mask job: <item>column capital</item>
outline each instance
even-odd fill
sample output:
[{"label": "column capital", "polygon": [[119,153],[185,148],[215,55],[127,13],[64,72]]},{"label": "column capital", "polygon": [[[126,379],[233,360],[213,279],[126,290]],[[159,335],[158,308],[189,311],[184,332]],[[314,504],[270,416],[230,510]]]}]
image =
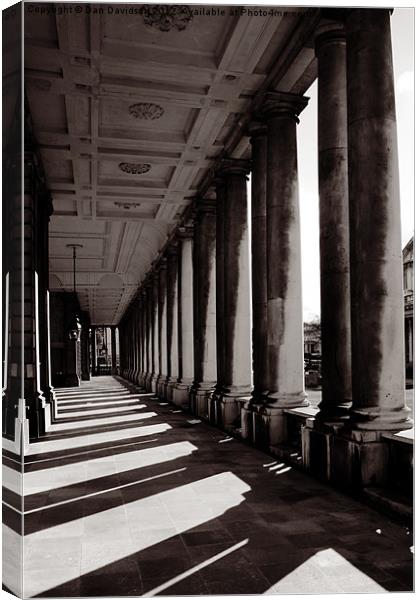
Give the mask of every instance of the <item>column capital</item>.
[{"label": "column capital", "polygon": [[178,228],[178,236],[180,240],[188,239],[192,239],[194,234],[194,230],[193,223],[189,224],[187,224],[183,225]]},{"label": "column capital", "polygon": [[340,20],[333,20],[329,21],[326,21],[319,25],[314,33],[315,51],[317,57],[319,49],[330,43],[335,43],[346,44],[346,36],[344,24],[344,21]]},{"label": "column capital", "polygon": [[261,138],[265,138],[267,135],[267,128],[266,124],[259,120],[252,120],[248,125],[248,132],[250,139],[251,144],[257,139]]},{"label": "column capital", "polygon": [[266,92],[258,111],[261,118],[265,120],[273,117],[292,118],[299,124],[298,116],[307,105],[310,98],[300,95],[291,93],[279,92]]},{"label": "column capital", "polygon": [[215,213],[216,207],[216,203],[214,199],[208,198],[197,198],[195,201],[195,209],[196,213],[195,216],[195,220],[200,214],[207,213]]},{"label": "column capital", "polygon": [[241,159],[223,158],[220,163],[216,173],[216,178],[221,176],[232,175],[240,175],[247,176],[251,170],[251,165],[250,161]]}]

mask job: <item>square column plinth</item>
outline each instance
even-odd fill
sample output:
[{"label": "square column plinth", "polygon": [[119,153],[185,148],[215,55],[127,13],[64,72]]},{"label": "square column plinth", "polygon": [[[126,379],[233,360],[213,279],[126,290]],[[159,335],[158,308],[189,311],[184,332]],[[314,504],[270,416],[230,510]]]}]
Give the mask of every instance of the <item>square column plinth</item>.
[{"label": "square column plinth", "polygon": [[354,491],[368,486],[385,484],[388,478],[389,452],[389,446],[382,436],[381,432],[351,430],[344,426],[339,427],[317,424],[314,419],[308,419],[307,424],[302,431],[302,446],[304,466],[310,474],[323,481],[329,482],[341,488]]}]

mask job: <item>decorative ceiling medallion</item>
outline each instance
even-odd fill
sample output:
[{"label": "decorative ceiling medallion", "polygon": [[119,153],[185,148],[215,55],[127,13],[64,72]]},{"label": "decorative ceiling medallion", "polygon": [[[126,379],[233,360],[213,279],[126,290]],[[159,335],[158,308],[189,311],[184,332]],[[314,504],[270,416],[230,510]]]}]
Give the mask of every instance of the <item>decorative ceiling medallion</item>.
[{"label": "decorative ceiling medallion", "polygon": [[130,115],[137,119],[154,120],[159,119],[164,113],[164,108],[158,104],[150,103],[145,103],[141,102],[130,105],[129,110]]},{"label": "decorative ceiling medallion", "polygon": [[146,173],[151,170],[151,166],[150,164],[142,163],[130,163],[122,162],[118,165],[120,170],[126,173],[133,174],[142,174]]},{"label": "decorative ceiling medallion", "polygon": [[159,29],[160,31],[167,32],[174,28],[179,30],[184,30],[193,17],[193,14],[189,6],[183,5],[144,5],[143,10],[143,18],[146,25]]}]

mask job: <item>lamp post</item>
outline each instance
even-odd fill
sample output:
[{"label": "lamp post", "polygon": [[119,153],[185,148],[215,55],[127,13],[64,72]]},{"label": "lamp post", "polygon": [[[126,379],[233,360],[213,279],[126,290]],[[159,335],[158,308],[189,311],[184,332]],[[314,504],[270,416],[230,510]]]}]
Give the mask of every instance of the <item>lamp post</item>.
[{"label": "lamp post", "polygon": [[[79,316],[75,309],[68,330],[68,338],[69,340],[67,356],[67,369],[66,386],[80,386],[80,337],[82,328]],[[76,255],[77,249],[84,247],[80,244],[67,244],[67,248],[72,248],[73,252],[73,293],[74,303],[77,303],[76,286]]]}]

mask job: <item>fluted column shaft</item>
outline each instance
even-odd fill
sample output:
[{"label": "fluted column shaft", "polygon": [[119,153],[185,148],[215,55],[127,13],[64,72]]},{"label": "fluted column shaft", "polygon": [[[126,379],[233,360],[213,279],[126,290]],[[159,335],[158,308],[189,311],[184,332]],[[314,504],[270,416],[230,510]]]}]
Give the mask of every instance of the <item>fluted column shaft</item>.
[{"label": "fluted column shaft", "polygon": [[316,54],[318,61],[318,147],[320,243],[321,327],[322,362],[322,398],[318,420],[338,420],[346,416],[351,402],[351,333],[350,310],[350,262],[349,229],[347,137],[346,45],[343,24],[331,23],[318,30],[316,40]]},{"label": "fluted column shaft", "polygon": [[299,95],[279,93],[267,93],[261,112],[267,123],[267,286],[268,362],[269,405],[281,408],[293,407],[307,404],[304,388],[303,357],[303,336],[301,258],[298,184],[296,130],[297,115],[307,105],[307,99]]},{"label": "fluted column shaft", "polygon": [[353,425],[358,429],[379,430],[399,430],[411,427],[405,402],[401,228],[396,118],[389,9],[355,9],[350,11],[346,23],[347,49],[348,149],[349,171],[351,303],[353,405],[351,411]]}]

